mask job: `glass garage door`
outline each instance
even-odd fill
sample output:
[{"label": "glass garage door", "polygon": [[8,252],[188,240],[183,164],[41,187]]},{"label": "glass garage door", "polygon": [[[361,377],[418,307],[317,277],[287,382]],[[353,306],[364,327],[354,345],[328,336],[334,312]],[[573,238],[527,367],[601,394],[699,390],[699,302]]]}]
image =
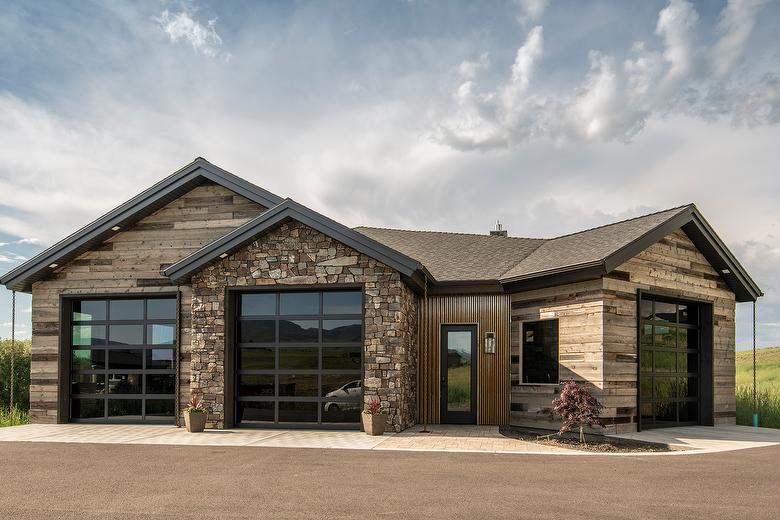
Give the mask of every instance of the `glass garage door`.
[{"label": "glass garage door", "polygon": [[72,421],[107,422],[137,422],[142,421],[173,422],[175,405],[176,298],[149,298],[145,299],[93,299],[75,300],[71,302],[70,353],[70,417]]},{"label": "glass garage door", "polygon": [[363,332],[362,292],[358,290],[343,291],[310,291],[245,293],[238,295],[236,332],[237,354],[236,423],[243,425],[298,425],[305,426],[334,425],[355,426],[359,424],[362,399],[361,379]]},{"label": "glass garage door", "polygon": [[646,428],[695,424],[699,423],[700,371],[699,363],[700,351],[699,314],[698,306],[689,303],[643,296],[640,305],[640,405],[642,427]]}]

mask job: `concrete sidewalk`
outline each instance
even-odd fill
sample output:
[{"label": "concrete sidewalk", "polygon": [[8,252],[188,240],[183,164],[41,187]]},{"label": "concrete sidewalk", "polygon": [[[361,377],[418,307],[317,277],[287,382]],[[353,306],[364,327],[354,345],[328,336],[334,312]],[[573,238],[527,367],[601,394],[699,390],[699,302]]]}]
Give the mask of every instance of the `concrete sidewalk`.
[{"label": "concrete sidewalk", "polygon": [[693,450],[697,453],[730,451],[751,448],[780,445],[780,429],[762,428],[735,425],[714,427],[700,426],[677,427],[652,429],[637,433],[619,434],[612,437],[664,444],[680,449]]}]

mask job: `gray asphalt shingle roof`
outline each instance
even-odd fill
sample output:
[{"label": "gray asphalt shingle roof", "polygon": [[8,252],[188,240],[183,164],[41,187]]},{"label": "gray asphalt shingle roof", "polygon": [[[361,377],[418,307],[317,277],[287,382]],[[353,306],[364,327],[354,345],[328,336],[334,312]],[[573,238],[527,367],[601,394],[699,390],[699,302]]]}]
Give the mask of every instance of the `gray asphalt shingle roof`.
[{"label": "gray asphalt shingle roof", "polygon": [[403,230],[367,227],[357,227],[355,230],[422,263],[434,277],[438,281],[498,280],[502,274],[511,268],[545,242],[544,239],[504,237],[458,233]]},{"label": "gray asphalt shingle roof", "polygon": [[601,261],[687,209],[687,205],[551,239],[505,237],[459,233],[403,230],[357,226],[355,230],[422,263],[438,281],[505,280],[525,277],[551,271],[563,270]]}]

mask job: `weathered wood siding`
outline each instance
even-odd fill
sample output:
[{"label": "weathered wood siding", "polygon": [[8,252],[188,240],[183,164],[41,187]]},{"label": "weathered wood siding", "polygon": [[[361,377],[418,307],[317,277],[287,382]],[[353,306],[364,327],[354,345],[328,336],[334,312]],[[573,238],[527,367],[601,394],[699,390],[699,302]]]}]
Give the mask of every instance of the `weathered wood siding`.
[{"label": "weathered wood siding", "polygon": [[558,390],[558,385],[542,384],[521,384],[521,370],[522,358],[521,345],[522,323],[528,321],[559,319],[559,377],[561,381],[568,379],[588,381],[594,394],[603,400],[604,388],[603,351],[603,293],[601,279],[588,282],[571,284],[520,293],[511,294],[511,403],[510,424],[539,428],[558,428],[557,423],[549,420],[550,405]]},{"label": "weathered wood siding", "polygon": [[[441,326],[447,324],[477,324],[477,423],[487,425],[501,425],[509,423],[509,358],[508,315],[509,301],[507,295],[459,295],[455,296],[432,296],[420,299],[421,320],[418,381],[419,389],[419,421],[437,425],[440,421],[440,380],[441,376],[440,361]],[[496,354],[484,354],[484,336],[485,332],[496,332]]]},{"label": "weathered wood siding", "polygon": [[561,381],[569,378],[588,382],[593,392],[605,406],[602,416],[608,432],[636,431],[637,424],[637,291],[659,292],[672,297],[712,302],[714,309],[713,337],[714,419],[716,424],[735,424],[735,296],[683,231],[676,231],[622,265],[603,279],[511,295],[511,331],[512,379],[510,424],[543,428],[557,428],[558,423],[548,419],[551,402],[558,392],[558,385],[520,385],[521,339],[521,325],[523,321],[558,318],[560,327],[559,346]]},{"label": "weathered wood siding", "polygon": [[[49,279],[34,283],[32,293],[32,349],[30,407],[31,422],[56,422],[67,418],[57,418],[60,294],[115,294],[176,292],[176,287],[171,285],[168,279],[160,275],[161,268],[171,264],[263,212],[265,208],[218,185],[211,184],[197,187],[139,222],[128,230],[119,232],[100,246],[57,268]],[[191,324],[191,289],[181,286],[181,310],[180,395],[185,403],[189,399]]]},{"label": "weathered wood siding", "polygon": [[615,415],[619,431],[633,431],[636,425],[637,304],[636,299],[637,290],[650,291],[656,290],[683,299],[702,300],[713,303],[713,399],[715,424],[734,424],[736,416],[735,387],[735,296],[720,276],[682,230],[671,234],[622,265],[608,277],[604,278],[605,306],[605,351],[604,368],[611,392],[609,408]]}]

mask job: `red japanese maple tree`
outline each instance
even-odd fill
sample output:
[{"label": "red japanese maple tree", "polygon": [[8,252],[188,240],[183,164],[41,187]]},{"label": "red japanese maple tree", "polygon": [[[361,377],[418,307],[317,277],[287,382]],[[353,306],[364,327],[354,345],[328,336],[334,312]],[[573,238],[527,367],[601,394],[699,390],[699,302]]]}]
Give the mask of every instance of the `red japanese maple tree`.
[{"label": "red japanese maple tree", "polygon": [[553,400],[552,417],[559,416],[564,420],[558,433],[562,434],[572,430],[575,426],[579,426],[579,439],[580,443],[585,443],[584,426],[604,426],[599,417],[603,406],[590,392],[587,387],[569,379],[564,385],[560,395]]}]

